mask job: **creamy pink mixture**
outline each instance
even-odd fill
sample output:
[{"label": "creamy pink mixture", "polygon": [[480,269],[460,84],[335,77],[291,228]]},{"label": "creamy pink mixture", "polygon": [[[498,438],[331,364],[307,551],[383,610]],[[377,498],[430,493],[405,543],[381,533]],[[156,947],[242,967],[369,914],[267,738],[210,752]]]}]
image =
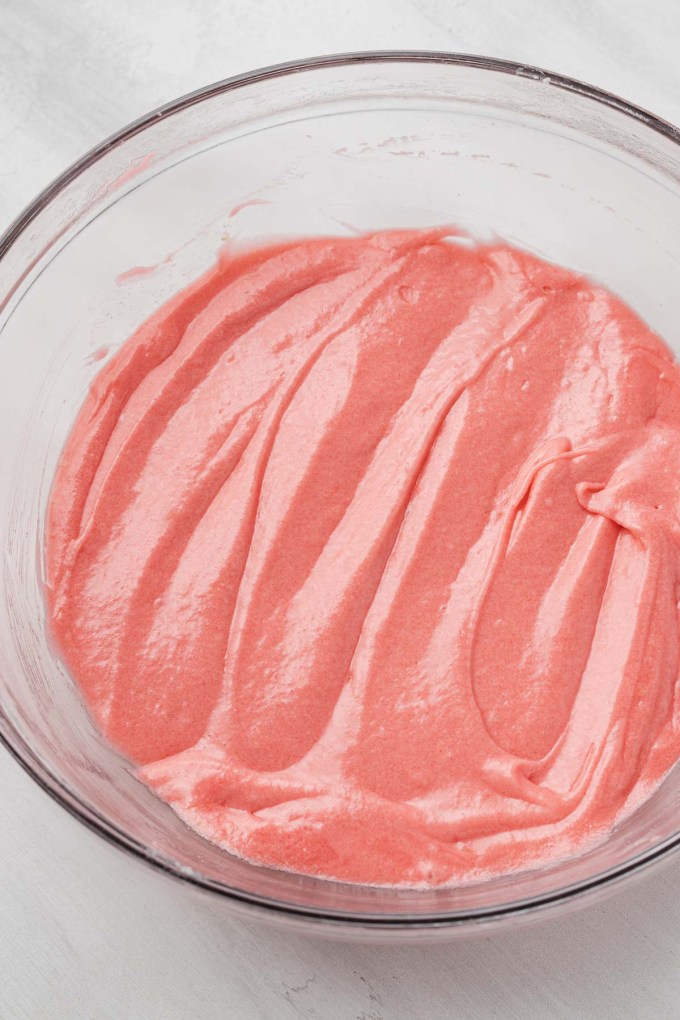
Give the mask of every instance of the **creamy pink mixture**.
[{"label": "creamy pink mixture", "polygon": [[475,879],[562,858],[600,837],[653,788],[680,756],[678,679],[680,542],[680,371],[665,346],[616,297],[578,276],[503,245],[469,248],[431,230],[297,241],[222,257],[216,267],[154,314],[100,372],[68,440],[53,487],[48,528],[48,596],[53,634],[103,733],[139,766],[139,775],[197,831],[243,857],[286,869],[367,883],[432,884]]}]

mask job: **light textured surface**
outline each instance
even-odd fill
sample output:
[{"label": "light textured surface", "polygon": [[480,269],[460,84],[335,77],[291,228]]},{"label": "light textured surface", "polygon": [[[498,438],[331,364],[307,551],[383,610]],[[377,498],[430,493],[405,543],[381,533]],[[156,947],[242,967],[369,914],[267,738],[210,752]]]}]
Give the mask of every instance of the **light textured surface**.
[{"label": "light textured surface", "polygon": [[[225,918],[220,910],[108,847],[53,804],[5,753],[0,753],[0,1020],[235,1018],[307,1018],[311,1020],[404,1020],[450,1018],[671,1018],[680,1015],[680,860],[672,863],[601,905],[523,931],[442,946],[418,948],[348,946],[299,937]],[[554,0],[355,0],[329,3],[322,0],[117,0],[0,0],[0,220],[4,226],[50,178],[100,139],[157,104],[216,79],[265,64],[330,51],[377,48],[435,48],[484,53],[536,64],[598,84],[680,123],[680,8],[670,0],[573,0],[568,5]]]}]

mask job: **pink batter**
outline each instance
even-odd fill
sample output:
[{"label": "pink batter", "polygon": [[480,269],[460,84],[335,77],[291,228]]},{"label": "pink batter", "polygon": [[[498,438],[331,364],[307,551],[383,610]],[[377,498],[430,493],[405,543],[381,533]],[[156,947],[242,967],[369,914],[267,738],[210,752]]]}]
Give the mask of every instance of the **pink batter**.
[{"label": "pink batter", "polygon": [[471,249],[433,230],[299,241],[223,257],[215,268],[152,316],[105,367],[93,385],[64,451],[52,492],[48,533],[49,605],[54,636],[103,733],[139,766],[139,775],[197,831],[245,858],[286,869],[367,883],[433,884],[476,879],[565,857],[599,838],[649,793],[680,756],[678,679],[680,544],[680,370],[663,344],[616,298],[582,278],[503,245]]}]

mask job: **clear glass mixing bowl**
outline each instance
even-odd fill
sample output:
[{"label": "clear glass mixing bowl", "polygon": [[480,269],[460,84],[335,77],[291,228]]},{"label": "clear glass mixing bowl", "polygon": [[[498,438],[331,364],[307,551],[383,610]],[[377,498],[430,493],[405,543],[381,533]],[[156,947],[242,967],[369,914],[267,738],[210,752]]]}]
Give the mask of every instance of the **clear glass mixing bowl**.
[{"label": "clear glass mixing bowl", "polygon": [[600,90],[529,67],[471,56],[431,53],[368,53],[317,59],[266,69],[220,83],[159,109],[102,144],[51,185],[21,216],[0,242],[0,594],[0,735],[11,752],[50,794],[85,823],[128,852],[241,910],[345,935],[422,938],[479,930],[560,908],[608,889],[680,846],[680,771],[675,770],[651,800],[598,847],[566,863],[465,887],[425,891],[359,887],[279,872],[244,863],[202,839],[132,776],[129,765],[96,733],[75,687],[48,642],[41,585],[44,512],[57,457],[87,388],[106,358],[158,304],[209,265],[226,237],[241,240],[453,222],[483,238],[495,235],[594,277],[622,296],[680,353],[680,134],[673,126]]}]

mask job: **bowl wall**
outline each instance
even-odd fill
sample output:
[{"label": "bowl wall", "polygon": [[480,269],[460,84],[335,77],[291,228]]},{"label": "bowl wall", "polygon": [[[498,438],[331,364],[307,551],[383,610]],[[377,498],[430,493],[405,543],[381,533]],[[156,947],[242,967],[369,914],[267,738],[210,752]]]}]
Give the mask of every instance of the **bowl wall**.
[{"label": "bowl wall", "polygon": [[314,918],[381,931],[466,930],[565,903],[581,892],[598,890],[666,851],[679,837],[680,772],[676,770],[652,799],[599,847],[568,863],[464,888],[425,891],[361,888],[259,868],[238,860],[199,837],[132,776],[128,764],[99,736],[47,636],[41,584],[44,514],[58,455],[89,385],[105,361],[158,305],[208,266],[225,240],[248,244],[278,236],[351,233],[359,230],[453,224],[480,239],[498,237],[594,277],[624,298],[680,355],[680,148],[673,129],[586,87],[513,65],[440,55],[377,54],[325,60],[255,73],[186,98],[133,126],[73,167],[11,228],[0,251],[0,585],[0,733],[24,765],[61,802],[102,834],[175,874],[226,895],[231,901],[267,907],[287,918]]}]

